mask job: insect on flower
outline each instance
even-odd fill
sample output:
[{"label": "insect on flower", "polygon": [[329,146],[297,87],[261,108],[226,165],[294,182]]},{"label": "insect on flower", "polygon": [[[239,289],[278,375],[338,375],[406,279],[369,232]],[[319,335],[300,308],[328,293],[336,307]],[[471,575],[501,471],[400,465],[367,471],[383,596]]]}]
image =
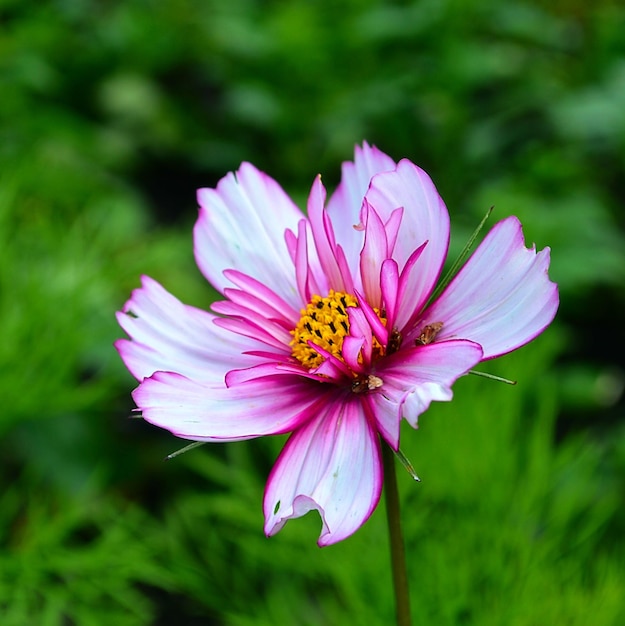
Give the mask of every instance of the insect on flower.
[{"label": "insect on flower", "polygon": [[193,442],[225,442],[283,433],[291,433],[269,476],[264,496],[265,533],[273,536],[289,520],[316,509],[323,520],[319,546],[338,542],[358,530],[378,504],[382,486],[381,442],[398,451],[401,419],[414,426],[432,401],[451,401],[453,382],[482,360],[493,358],[524,345],[549,326],[558,308],[557,286],[548,279],[549,250],[526,249],[519,220],[511,216],[497,223],[439,296],[435,291],[449,246],[449,215],[428,174],[406,159],[397,162],[367,143],[356,148],[354,160],[343,165],[341,183],[328,201],[320,176],[313,181],[305,216],[275,181],[247,162],[212,188],[198,191],[200,210],[194,233],[195,255],[199,268],[224,299],[212,304],[212,313],[185,305],[147,276],[117,317],[129,337],[115,343],[121,357],[140,384],[132,395],[145,420]]},{"label": "insect on flower", "polygon": [[415,345],[427,345],[432,343],[441,330],[443,326],[443,322],[434,322],[434,323],[425,325],[423,329],[415,341]]}]

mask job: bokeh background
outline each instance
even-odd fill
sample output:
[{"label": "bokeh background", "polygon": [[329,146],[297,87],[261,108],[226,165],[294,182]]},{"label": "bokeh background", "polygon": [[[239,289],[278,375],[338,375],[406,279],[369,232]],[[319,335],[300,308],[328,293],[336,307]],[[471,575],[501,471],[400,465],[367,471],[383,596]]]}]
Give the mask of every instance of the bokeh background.
[{"label": "bokeh background", "polygon": [[145,272],[184,301],[206,308],[215,296],[193,263],[191,229],[197,213],[195,194],[247,159],[279,180],[301,205],[317,172],[332,189],[355,144],[367,139],[395,158],[408,157],[429,171],[452,213],[453,251],[459,250],[488,207],[495,205],[494,220],[516,213],[523,222],[528,243],[552,247],[552,276],[561,286],[561,307],[556,323],[534,343],[483,368],[519,381],[516,388],[469,376],[456,383],[454,402],[435,405],[422,418],[420,431],[403,430],[402,446],[423,479],[421,485],[399,472],[415,625],[615,625],[625,623],[625,441],[623,387],[625,376],[625,9],[621,2],[569,0],[278,1],[242,0],[3,0],[0,4],[0,619],[3,626],[335,625],[392,624],[393,608],[383,505],[357,534],[339,545],[319,550],[315,543],[321,525],[316,514],[294,522],[269,541],[262,533],[263,482],[285,438],[202,447],[166,463],[163,458],[184,444],[169,434],[130,418],[132,380],[111,345],[122,334],[113,318]]}]

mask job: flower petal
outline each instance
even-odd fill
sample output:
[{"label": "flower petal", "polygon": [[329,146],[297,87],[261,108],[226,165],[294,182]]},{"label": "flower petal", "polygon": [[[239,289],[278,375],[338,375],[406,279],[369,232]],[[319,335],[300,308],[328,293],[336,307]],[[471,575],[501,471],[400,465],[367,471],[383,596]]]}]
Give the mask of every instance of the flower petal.
[{"label": "flower petal", "polygon": [[327,378],[316,375],[310,371],[305,369],[301,364],[290,359],[266,353],[268,360],[264,363],[240,370],[230,370],[225,377],[226,386],[230,387],[269,376],[290,376],[295,375],[319,382],[324,383],[328,382]]},{"label": "flower petal", "polygon": [[399,403],[385,396],[384,391],[381,389],[363,395],[363,404],[366,408],[367,415],[372,416],[374,422],[380,435],[396,452],[399,448],[401,417],[401,407]]},{"label": "flower petal", "polygon": [[363,206],[362,215],[365,226],[365,237],[363,246],[360,256],[360,271],[364,293],[368,301],[372,306],[381,307],[380,273],[382,264],[389,256],[389,249],[386,230],[384,224],[375,210],[365,199]]},{"label": "flower petal", "polygon": [[149,378],[145,379],[133,393],[133,397],[144,418],[152,424],[169,430],[179,437],[200,441],[228,441],[253,438],[264,435],[289,432],[316,414],[322,397],[319,391],[319,384],[294,375],[267,377],[230,387],[201,384],[176,373],[166,372],[157,372]]},{"label": "flower petal", "polygon": [[[315,179],[308,198],[307,209],[311,233],[314,243],[314,250],[317,256],[309,256],[309,263],[313,268],[318,266],[322,269],[327,286],[338,291],[352,292],[354,287],[353,282],[354,273],[346,262],[343,249],[336,242],[333,224],[324,206],[325,202],[326,192],[321,182],[321,177],[319,176]],[[363,236],[354,232],[359,242]]]},{"label": "flower petal", "polygon": [[224,288],[224,294],[232,301],[242,303],[246,301],[254,306],[258,311],[263,311],[268,319],[277,321],[291,327],[298,322],[300,311],[290,308],[288,304],[264,284],[250,277],[235,270],[226,270],[224,273],[225,277],[239,287],[240,291],[229,288]]},{"label": "flower petal", "polygon": [[[380,276],[380,289],[382,296],[382,308],[386,311],[387,325],[387,340],[396,327],[395,322],[397,310],[399,287],[399,273],[396,261],[392,259],[386,259],[381,267]],[[381,342],[386,348],[387,342]]]},{"label": "flower petal", "polygon": [[318,258],[311,231],[307,220],[302,219],[299,223],[297,237],[290,231],[286,231],[285,238],[290,250],[296,273],[296,281],[302,302],[309,302],[313,295],[328,291],[327,280]]},{"label": "flower petal", "polygon": [[349,307],[347,311],[349,322],[349,334],[343,339],[342,355],[346,363],[353,372],[361,373],[366,369],[370,368],[372,360],[373,338],[372,329],[362,308],[358,307]]},{"label": "flower petal", "polygon": [[359,400],[336,398],[326,403],[326,410],[294,432],[276,462],[267,483],[264,500],[265,532],[269,537],[278,532],[289,519],[297,518],[314,509],[318,510],[322,519],[322,529],[318,542],[320,546],[333,544],[352,534],[367,520],[379,501],[382,484],[382,474],[379,439],[366,418]]},{"label": "flower petal", "polygon": [[196,261],[202,272],[212,285],[222,293],[228,282],[223,274],[224,270],[232,268],[259,280],[281,297],[297,310],[302,306],[296,289],[293,265],[284,240],[285,229],[296,230],[298,221],[303,218],[303,214],[290,199],[277,182],[248,163],[243,163],[236,174],[230,173],[220,181],[215,189],[199,189],[198,200],[201,208],[194,230],[194,246]]},{"label": "flower petal", "polygon": [[[253,320],[240,316],[235,317],[225,317],[215,318],[214,323],[219,327],[225,330],[242,337],[246,337],[251,341],[256,341],[261,342],[279,352],[287,354],[291,351],[288,345],[288,339],[276,325],[267,325],[264,320]],[[256,343],[255,348],[260,347]]]},{"label": "flower petal", "polygon": [[398,263],[401,272],[414,250],[428,241],[407,278],[406,293],[411,294],[400,305],[397,322],[401,328],[415,312],[422,308],[433,289],[437,281],[447,254],[449,241],[449,215],[443,202],[429,176],[422,170],[406,159],[401,159],[395,171],[378,174],[372,179],[370,187],[366,194],[366,199],[375,209],[383,221],[387,221],[398,207],[404,207],[402,223],[392,256]]},{"label": "flower petal", "polygon": [[217,325],[223,328],[228,327],[235,320],[239,320],[242,324],[250,326],[253,329],[248,336],[253,338],[257,329],[276,342],[278,346],[281,346],[290,351],[289,344],[292,336],[285,325],[271,320],[266,317],[265,312],[259,308],[250,308],[230,300],[215,302],[211,307],[214,311],[227,317],[226,319],[222,318],[217,321]]},{"label": "flower petal", "polygon": [[341,182],[328,202],[327,209],[334,226],[337,243],[342,247],[352,272],[358,268],[358,260],[363,240],[353,228],[360,222],[360,212],[364,196],[374,175],[386,171],[394,170],[396,166],[395,161],[374,146],[369,146],[365,141],[362,147],[356,146],[353,162],[344,162],[342,166],[342,173]]},{"label": "flower petal", "polygon": [[115,345],[128,369],[140,381],[158,371],[173,371],[202,382],[222,382],[227,371],[234,368],[247,367],[259,360],[241,353],[259,347],[258,342],[229,332],[214,324],[215,315],[182,303],[151,278],[143,275],[141,288],[134,290],[129,301],[125,305],[123,311],[116,314],[121,326],[132,340],[120,339]]},{"label": "flower petal", "polygon": [[556,284],[550,281],[547,273],[549,265],[549,247],[536,254],[535,247],[529,249],[525,247],[521,224],[516,217],[509,217],[495,225],[436,302],[423,313],[422,324],[442,321],[444,325],[436,340],[452,337],[469,339],[482,345],[485,359],[493,358],[511,351],[525,344],[542,332],[553,319],[558,307],[559,298]]},{"label": "flower petal", "polygon": [[382,379],[383,386],[369,395],[375,409],[374,413],[381,432],[386,436],[395,434],[396,439],[386,439],[396,450],[399,442],[399,430],[393,426],[394,420],[398,423],[403,416],[413,427],[417,428],[417,419],[429,406],[432,401],[446,401],[452,398],[451,386],[454,381],[482,360],[482,349],[477,343],[461,340],[451,340],[410,348],[403,348],[381,361],[376,375]]}]

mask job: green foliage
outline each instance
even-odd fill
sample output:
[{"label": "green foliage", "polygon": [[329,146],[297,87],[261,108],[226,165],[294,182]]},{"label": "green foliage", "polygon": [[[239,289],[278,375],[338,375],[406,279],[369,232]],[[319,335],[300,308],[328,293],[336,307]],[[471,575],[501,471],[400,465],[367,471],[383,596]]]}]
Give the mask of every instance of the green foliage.
[{"label": "green foliage", "polygon": [[[0,181],[0,315],[5,336],[0,348],[0,377],[3,381],[5,408],[0,416],[0,429],[4,430],[23,418],[56,416],[61,413],[90,410],[111,397],[121,370],[109,346],[117,330],[112,311],[119,307],[123,291],[137,284],[142,269],[161,270],[173,280],[192,264],[191,249],[185,251],[181,244],[189,242],[189,235],[163,234],[157,239],[148,232],[142,205],[129,190],[113,186],[96,173],[85,171],[73,160],[56,162],[57,155],[3,171]],[[42,173],[33,189],[28,168],[34,166]],[[175,273],[165,268],[175,262],[179,268]]]},{"label": "green foliage", "polygon": [[144,537],[153,529],[154,521],[132,505],[86,492],[77,498],[54,497],[36,480],[21,479],[14,483],[1,497],[2,528],[0,562],[0,613],[6,626],[78,624],[88,626],[112,623],[128,626],[150,623],[154,613],[149,601],[138,587],[138,583],[168,588],[172,586],[172,575],[153,558],[155,546],[147,543]]},{"label": "green foliage", "polygon": [[516,388],[469,376],[456,384],[454,401],[431,407],[417,433],[406,427],[401,445],[424,482],[417,484],[400,472],[415,625],[561,624],[610,626],[625,622],[622,536],[625,520],[619,506],[625,484],[625,432],[622,426],[625,334],[619,313],[625,305],[625,241],[622,203],[625,175],[625,11],[619,3],[527,0],[290,2],[165,0],[13,2],[0,3],[0,277],[0,448],[4,469],[0,485],[0,622],[9,626],[223,624],[389,624],[394,619],[383,506],[356,535],[335,547],[317,549],[318,516],[294,521],[270,541],[262,533],[261,490],[284,438],[204,447],[162,464],[166,454],[185,444],[128,416],[133,384],[111,345],[121,333],[113,317],[145,272],[186,302],[206,307],[215,296],[194,266],[191,240],[195,187],[211,185],[243,160],[254,161],[302,201],[317,171],[331,189],[354,145],[366,138],[396,158],[407,156],[430,172],[453,215],[452,255],[460,250],[488,207],[495,204],[494,220],[513,213],[521,217],[528,242],[552,247],[552,276],[560,285],[562,304],[557,324],[530,347],[484,366],[488,371],[520,381]]}]

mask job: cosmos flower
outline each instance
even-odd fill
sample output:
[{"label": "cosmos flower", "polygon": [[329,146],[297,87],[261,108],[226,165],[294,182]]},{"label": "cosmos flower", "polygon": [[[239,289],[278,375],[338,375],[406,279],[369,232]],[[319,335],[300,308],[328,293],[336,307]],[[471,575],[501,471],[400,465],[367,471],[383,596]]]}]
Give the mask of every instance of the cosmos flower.
[{"label": "cosmos flower", "polygon": [[558,304],[557,286],[548,279],[549,250],[526,249],[520,223],[512,216],[496,224],[438,298],[429,303],[448,253],[449,213],[427,174],[407,159],[397,162],[367,143],[356,148],[354,161],[343,164],[341,182],[328,202],[320,177],[314,179],[305,216],[275,181],[247,162],[212,188],[198,191],[200,211],[194,231],[195,257],[201,272],[224,297],[207,312],[184,304],[147,276],[117,317],[128,337],[115,344],[129,371],[141,382],[132,395],[144,419],[190,441],[225,442],[283,433],[291,433],[269,476],[264,496],[265,533],[273,536],[291,519],[317,509],[323,523],[318,545],[328,545],[348,537],[366,521],[379,502],[382,485],[381,440],[398,450],[402,417],[413,427],[432,401],[450,401],[452,384],[479,362],[512,351],[533,339],[553,320]]}]

